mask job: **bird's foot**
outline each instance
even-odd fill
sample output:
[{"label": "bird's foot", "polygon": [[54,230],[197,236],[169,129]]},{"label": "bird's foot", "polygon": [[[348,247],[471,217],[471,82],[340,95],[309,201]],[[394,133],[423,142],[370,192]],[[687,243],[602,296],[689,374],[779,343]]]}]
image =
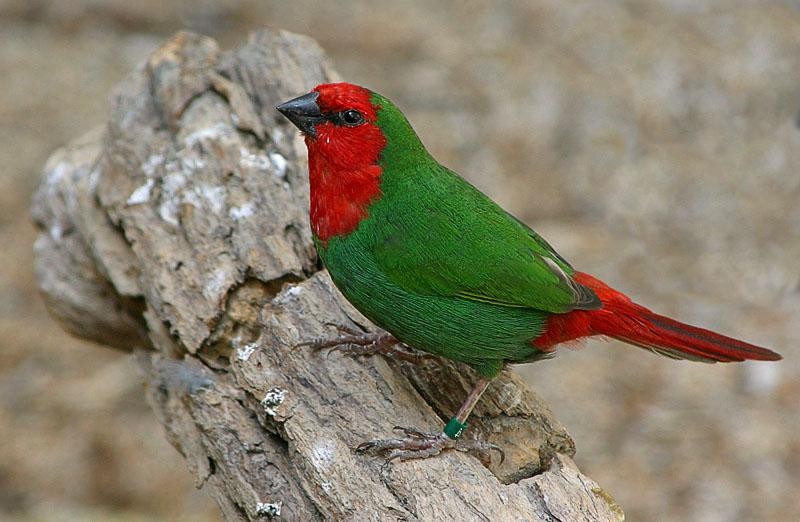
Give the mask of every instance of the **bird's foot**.
[{"label": "bird's foot", "polygon": [[387,462],[429,458],[437,455],[446,450],[454,450],[474,454],[487,465],[491,460],[491,450],[497,451],[500,455],[502,464],[505,457],[503,450],[498,446],[483,441],[454,439],[442,432],[437,434],[429,433],[424,433],[414,429],[396,426],[395,430],[402,432],[405,436],[400,438],[371,440],[361,444],[355,449],[359,453],[371,453],[385,455],[387,458]]},{"label": "bird's foot", "polygon": [[418,353],[413,351],[390,334],[385,332],[362,332],[346,326],[331,324],[340,332],[336,337],[324,338],[299,343],[295,347],[310,347],[315,350],[329,349],[329,354],[334,351],[339,351],[345,354],[355,356],[365,356],[379,354],[392,358],[418,364],[435,358],[431,355]]}]

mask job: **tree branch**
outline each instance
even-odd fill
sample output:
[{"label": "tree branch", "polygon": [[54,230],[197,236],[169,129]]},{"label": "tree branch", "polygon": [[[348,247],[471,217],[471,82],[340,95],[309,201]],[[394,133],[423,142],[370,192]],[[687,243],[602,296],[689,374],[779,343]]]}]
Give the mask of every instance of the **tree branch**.
[{"label": "tree branch", "polygon": [[267,29],[256,33],[239,49],[223,53],[212,39],[180,32],[120,84],[107,128],[90,133],[52,156],[34,199],[32,213],[40,232],[36,245],[38,280],[51,313],[75,336],[134,352],[147,384],[147,397],[173,445],[184,455],[199,485],[208,483],[227,520],[254,520],[277,517],[287,520],[620,520],[621,509],[573,464],[574,443],[541,400],[511,371],[493,383],[473,414],[469,434],[503,447],[508,458],[485,467],[473,457],[453,451],[435,459],[386,465],[382,459],[355,454],[352,449],[366,439],[384,437],[398,424],[438,431],[471,388],[474,378],[468,368],[444,361],[417,367],[376,357],[355,359],[336,353],[329,356],[294,345],[330,333],[330,322],[365,329],[375,328],[338,295],[326,273],[318,270],[307,221],[307,180],[304,148],[298,136],[273,111],[277,103],[336,77],[321,49],[309,38]]}]

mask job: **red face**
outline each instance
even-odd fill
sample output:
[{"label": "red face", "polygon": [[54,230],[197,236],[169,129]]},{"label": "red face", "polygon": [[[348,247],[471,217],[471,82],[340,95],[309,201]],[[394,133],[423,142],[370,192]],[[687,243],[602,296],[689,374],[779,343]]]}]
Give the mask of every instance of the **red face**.
[{"label": "red face", "polygon": [[277,109],[304,132],[309,155],[309,174],[311,193],[311,223],[314,233],[323,243],[333,237],[347,234],[353,231],[368,214],[368,206],[381,196],[380,181],[382,170],[378,163],[381,152],[387,144],[384,135],[377,123],[377,107],[372,104],[370,91],[361,87],[345,83],[319,85],[312,92],[279,105]]},{"label": "red face", "polygon": [[377,109],[370,101],[371,92],[364,88],[348,83],[321,84],[312,91],[319,94],[317,102],[324,120],[314,126],[316,136],[306,134],[306,142],[310,155],[317,155],[336,170],[353,170],[375,164],[386,143],[383,133],[377,125]]}]

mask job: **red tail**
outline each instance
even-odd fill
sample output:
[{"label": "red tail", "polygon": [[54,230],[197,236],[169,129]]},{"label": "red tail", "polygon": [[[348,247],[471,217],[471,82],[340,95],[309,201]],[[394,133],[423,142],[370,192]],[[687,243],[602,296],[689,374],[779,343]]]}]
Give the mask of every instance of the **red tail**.
[{"label": "red tail", "polygon": [[704,329],[688,325],[657,314],[631,301],[628,297],[588,274],[576,272],[574,276],[575,281],[593,290],[604,304],[601,309],[588,311],[577,310],[564,314],[555,314],[550,317],[544,334],[534,341],[534,345],[544,350],[550,350],[555,344],[593,335],[605,335],[652,351],[673,358],[709,362],[728,362],[748,360],[778,360],[783,357],[769,349],[763,348]]}]

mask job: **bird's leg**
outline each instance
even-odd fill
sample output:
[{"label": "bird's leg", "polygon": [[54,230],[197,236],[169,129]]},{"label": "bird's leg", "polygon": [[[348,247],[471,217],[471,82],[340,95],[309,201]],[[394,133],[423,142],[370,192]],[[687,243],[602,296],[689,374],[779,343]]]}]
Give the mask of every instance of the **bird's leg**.
[{"label": "bird's leg", "polygon": [[499,451],[501,458],[501,463],[504,458],[503,450],[495,445],[476,440],[464,441],[458,439],[465,428],[467,419],[491,381],[482,377],[476,384],[456,414],[447,424],[442,432],[437,434],[424,433],[414,429],[395,426],[395,429],[400,431],[406,436],[401,438],[368,441],[359,445],[355,450],[361,453],[370,452],[388,455],[388,461],[396,460],[401,461],[413,459],[426,458],[437,455],[443,451],[453,449],[466,452],[476,452],[485,456],[489,451],[494,450]]},{"label": "bird's leg", "polygon": [[364,332],[343,325],[331,324],[340,332],[337,336],[298,343],[296,347],[308,346],[315,350],[331,349],[330,351],[339,351],[351,356],[364,356],[377,354],[417,364],[434,358],[433,356],[413,352],[408,349],[400,348],[406,346],[390,334],[386,332]]}]

